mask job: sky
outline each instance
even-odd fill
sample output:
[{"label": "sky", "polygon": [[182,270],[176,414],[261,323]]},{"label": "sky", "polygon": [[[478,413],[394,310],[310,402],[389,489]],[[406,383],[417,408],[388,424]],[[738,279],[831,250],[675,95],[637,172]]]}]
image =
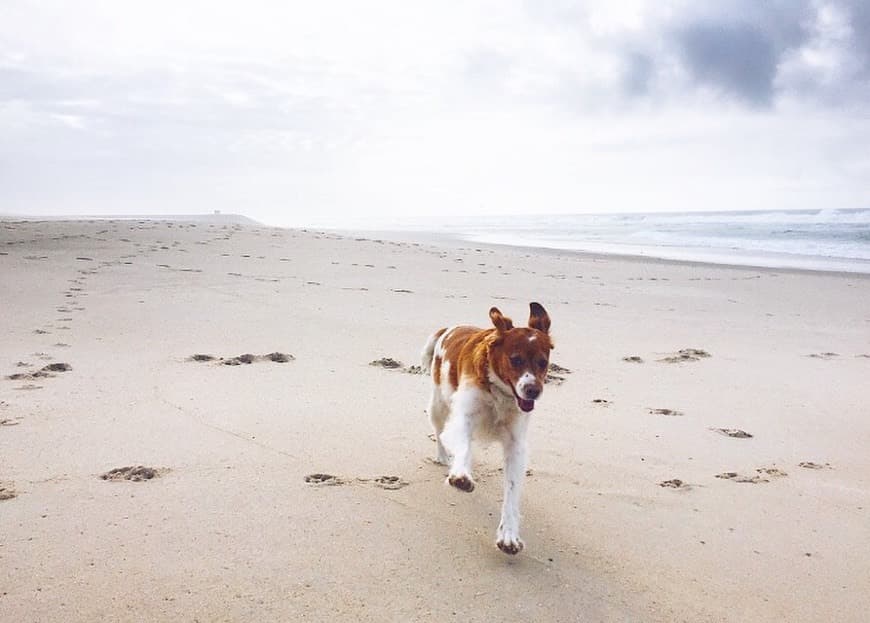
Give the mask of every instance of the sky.
[{"label": "sky", "polygon": [[707,210],[870,208],[870,4],[865,0],[608,1],[534,0],[345,1],[1,0],[0,5],[0,213],[29,215],[241,213],[271,225],[302,225],[378,216],[548,214]]}]

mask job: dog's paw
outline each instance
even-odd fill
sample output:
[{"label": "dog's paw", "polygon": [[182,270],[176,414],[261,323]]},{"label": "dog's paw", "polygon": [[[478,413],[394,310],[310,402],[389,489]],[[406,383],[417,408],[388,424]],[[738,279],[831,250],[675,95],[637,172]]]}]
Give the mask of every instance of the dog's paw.
[{"label": "dog's paw", "polygon": [[503,552],[510,555],[516,555],[524,549],[524,544],[522,540],[517,537],[510,539],[503,537],[496,542],[497,547]]},{"label": "dog's paw", "polygon": [[503,522],[498,528],[496,546],[503,552],[510,555],[516,555],[524,549],[524,542],[519,538],[518,530],[505,527]]},{"label": "dog's paw", "polygon": [[475,489],[475,483],[469,475],[450,475],[447,479],[448,484],[462,491],[470,493]]}]

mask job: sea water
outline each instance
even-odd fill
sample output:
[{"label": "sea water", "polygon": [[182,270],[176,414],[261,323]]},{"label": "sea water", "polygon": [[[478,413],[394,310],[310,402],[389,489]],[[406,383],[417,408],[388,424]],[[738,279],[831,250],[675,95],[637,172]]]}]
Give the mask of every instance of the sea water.
[{"label": "sea water", "polygon": [[467,223],[457,228],[456,235],[471,241],[653,257],[667,259],[773,267],[785,267],[870,273],[870,209],[860,210],[761,211],[741,212],[629,214],[549,216],[486,219],[490,222]]},{"label": "sea water", "polygon": [[870,273],[870,208],[843,210],[776,210],[762,211],[540,215],[420,217],[367,218],[365,222],[334,224],[337,229],[359,229],[411,231],[439,233],[470,242],[648,257],[663,259],[765,267]]},{"label": "sea water", "polygon": [[388,223],[370,223],[372,229],[393,229],[440,232],[471,242],[650,257],[664,259],[769,267],[870,273],[870,209],[844,210],[754,211],[503,216],[469,216],[446,219],[395,219]]}]

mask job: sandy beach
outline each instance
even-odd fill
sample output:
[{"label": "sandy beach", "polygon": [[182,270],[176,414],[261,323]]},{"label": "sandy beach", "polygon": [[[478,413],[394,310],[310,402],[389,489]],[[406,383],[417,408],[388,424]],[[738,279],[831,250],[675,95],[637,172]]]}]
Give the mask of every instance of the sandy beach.
[{"label": "sandy beach", "polygon": [[[868,276],[702,265],[465,244],[444,239],[409,240],[203,222],[111,221],[0,222],[0,612],[1,621],[722,621],[865,622],[870,606],[870,285]],[[525,552],[509,558],[493,546],[501,497],[500,448],[476,448],[477,489],[469,496],[445,486],[425,412],[430,380],[411,370],[429,333],[453,323],[487,324],[491,305],[523,323],[531,300],[545,304],[552,319],[557,371],[534,412],[530,438],[530,468],[522,503]],[[370,365],[387,357],[401,366]]]}]

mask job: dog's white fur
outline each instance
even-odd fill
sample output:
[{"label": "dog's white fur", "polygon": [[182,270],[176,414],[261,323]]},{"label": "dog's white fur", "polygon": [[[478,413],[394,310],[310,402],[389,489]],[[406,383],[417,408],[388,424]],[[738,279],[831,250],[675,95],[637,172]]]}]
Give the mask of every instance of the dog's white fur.
[{"label": "dog's white fur", "polygon": [[[436,463],[449,465],[447,482],[467,491],[473,490],[471,444],[473,437],[502,443],[504,453],[504,495],[496,545],[505,553],[516,554],[525,547],[520,535],[520,499],[527,463],[527,432],[530,415],[518,408],[516,398],[511,387],[490,370],[488,374],[489,387],[484,389],[467,378],[461,378],[456,389],[447,381],[451,363],[446,356],[444,344],[455,327],[440,334],[435,334],[430,337],[422,352],[422,368],[429,373],[437,360],[441,364],[440,376],[442,382],[434,384],[428,410],[430,419],[436,434]],[[524,373],[517,384],[516,393],[525,399],[525,386],[534,375]]]}]

